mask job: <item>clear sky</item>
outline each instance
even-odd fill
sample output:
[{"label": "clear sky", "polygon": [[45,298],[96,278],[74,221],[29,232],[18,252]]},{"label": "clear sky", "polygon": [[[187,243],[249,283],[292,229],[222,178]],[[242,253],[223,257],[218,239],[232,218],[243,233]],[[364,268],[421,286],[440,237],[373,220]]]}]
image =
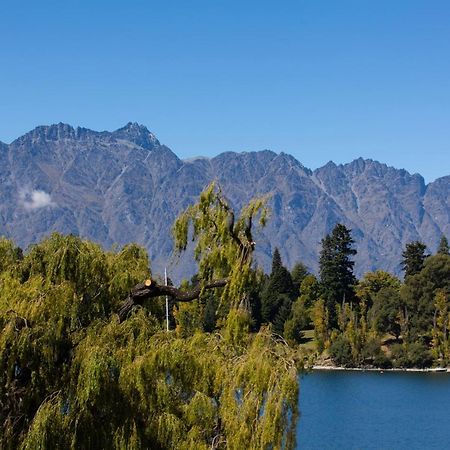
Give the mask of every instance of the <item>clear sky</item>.
[{"label": "clear sky", "polygon": [[446,0],[332,0],[286,1],[206,0],[40,1],[0,0],[0,140],[8,143],[38,125],[64,122],[99,130],[113,130],[132,120],[144,124],[181,157],[200,155],[212,156],[226,150],[243,151],[269,149],[291,153],[307,167],[316,168],[331,160],[342,164],[360,156],[423,174],[427,182],[450,173],[450,2]]}]

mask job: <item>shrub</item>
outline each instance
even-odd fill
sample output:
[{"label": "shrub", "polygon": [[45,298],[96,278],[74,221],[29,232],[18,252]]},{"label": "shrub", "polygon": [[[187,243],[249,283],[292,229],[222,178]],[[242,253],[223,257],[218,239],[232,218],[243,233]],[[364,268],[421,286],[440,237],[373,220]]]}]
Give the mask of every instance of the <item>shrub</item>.
[{"label": "shrub", "polygon": [[351,345],[348,339],[344,336],[340,334],[332,344],[329,349],[331,357],[336,364],[346,367],[346,366],[350,366],[354,363],[352,353]]},{"label": "shrub", "polygon": [[432,358],[431,353],[426,345],[421,342],[413,342],[415,343],[403,344],[397,344],[392,347],[392,357],[395,367],[404,368],[423,368],[431,366],[432,362]]},{"label": "shrub", "polygon": [[390,359],[385,355],[381,348],[379,340],[374,338],[368,340],[365,344],[362,350],[363,361],[366,363],[378,368],[388,368],[392,367],[392,363]]}]

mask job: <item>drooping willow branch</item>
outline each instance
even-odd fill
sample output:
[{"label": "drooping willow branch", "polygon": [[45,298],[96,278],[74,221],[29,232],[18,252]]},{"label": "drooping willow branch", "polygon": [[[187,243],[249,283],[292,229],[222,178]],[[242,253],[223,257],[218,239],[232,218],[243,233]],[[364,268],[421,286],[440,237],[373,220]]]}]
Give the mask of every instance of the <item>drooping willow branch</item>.
[{"label": "drooping willow branch", "polygon": [[133,307],[136,305],[141,304],[148,299],[167,295],[178,302],[189,302],[198,298],[202,290],[214,289],[215,288],[223,287],[227,284],[227,279],[222,279],[209,282],[203,285],[203,286],[199,284],[195,287],[187,292],[171,286],[160,285],[153,280],[148,279],[143,282],[145,283],[140,283],[134,287],[118,312],[119,320],[121,322],[125,320]]},{"label": "drooping willow branch", "polygon": [[248,215],[247,220],[244,227],[243,233],[246,239],[246,243],[240,238],[239,233],[235,228],[235,218],[233,210],[229,206],[225,199],[221,196],[221,190],[217,195],[217,200],[219,204],[227,213],[226,225],[228,232],[233,240],[237,245],[240,248],[241,256],[240,264],[242,265],[246,263],[251,256],[252,252],[254,251],[255,245],[251,232],[253,215],[253,211]]},{"label": "drooping willow branch", "polygon": [[251,200],[248,205],[243,207],[238,218],[215,183],[211,183],[201,194],[197,203],[188,207],[176,220],[173,229],[175,251],[180,253],[186,250],[190,235],[196,243],[194,251],[195,258],[198,262],[198,277],[200,281],[199,285],[192,290],[186,292],[171,286],[161,286],[150,280],[146,283],[136,285],[118,313],[120,320],[124,320],[133,306],[142,302],[146,299],[166,295],[170,296],[177,302],[187,302],[198,298],[203,290],[226,286],[228,288],[222,291],[221,300],[229,304],[238,303],[252,281],[252,259],[255,246],[252,233],[255,219],[259,218],[259,225],[264,226],[267,214],[265,205],[267,197]]}]

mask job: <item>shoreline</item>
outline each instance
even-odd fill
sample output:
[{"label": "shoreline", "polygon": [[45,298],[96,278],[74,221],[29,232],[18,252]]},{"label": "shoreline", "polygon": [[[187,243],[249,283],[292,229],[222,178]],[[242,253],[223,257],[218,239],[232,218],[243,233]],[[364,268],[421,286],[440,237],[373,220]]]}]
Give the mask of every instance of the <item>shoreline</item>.
[{"label": "shoreline", "polygon": [[429,368],[389,368],[385,369],[381,368],[365,368],[349,367],[333,366],[317,365],[313,365],[310,370],[323,371],[350,371],[373,372],[416,372],[439,373],[450,373],[450,368],[445,367]]}]

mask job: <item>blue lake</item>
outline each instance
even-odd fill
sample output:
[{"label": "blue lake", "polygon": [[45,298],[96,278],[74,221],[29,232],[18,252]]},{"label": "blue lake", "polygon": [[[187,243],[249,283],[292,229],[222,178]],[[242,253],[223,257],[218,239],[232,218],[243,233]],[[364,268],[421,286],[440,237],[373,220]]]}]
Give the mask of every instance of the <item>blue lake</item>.
[{"label": "blue lake", "polygon": [[300,378],[300,408],[301,414],[297,427],[297,448],[301,450],[352,449],[390,449],[394,450],[409,449],[450,449],[450,374],[442,373],[365,372],[337,371],[315,371]]}]

